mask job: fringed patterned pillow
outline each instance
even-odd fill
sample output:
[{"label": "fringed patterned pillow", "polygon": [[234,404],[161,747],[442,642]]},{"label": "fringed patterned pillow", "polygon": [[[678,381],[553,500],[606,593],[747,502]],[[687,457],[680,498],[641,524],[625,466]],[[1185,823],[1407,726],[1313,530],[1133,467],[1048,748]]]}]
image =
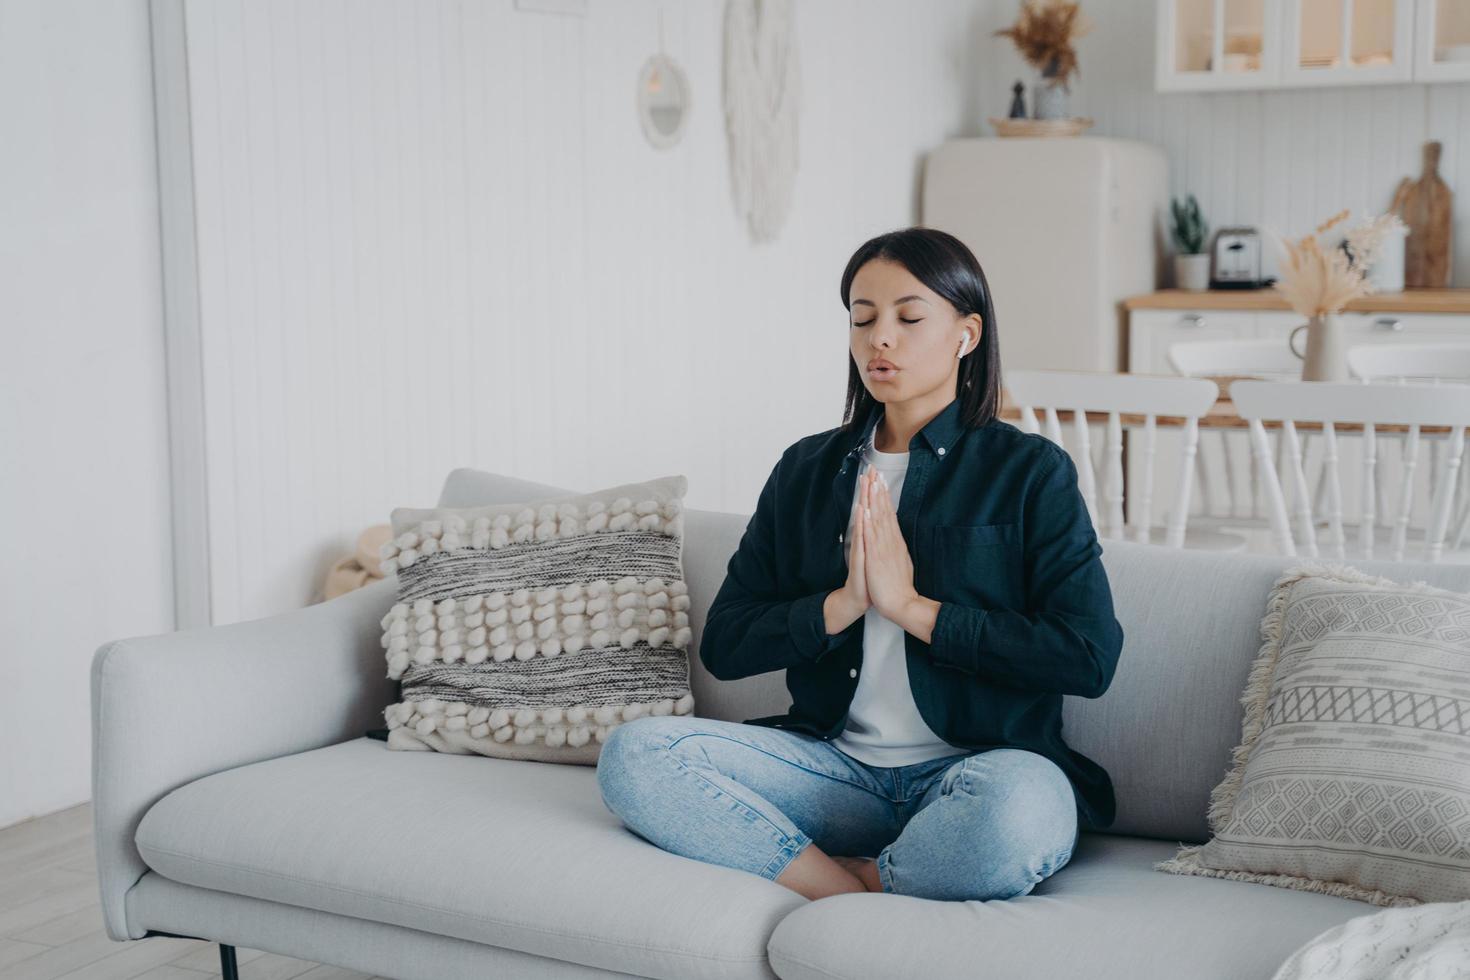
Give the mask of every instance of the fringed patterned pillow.
[{"label": "fringed patterned pillow", "polygon": [[397,573],[397,601],[382,620],[388,676],[401,680],[402,700],[385,709],[391,748],[594,765],[610,728],[642,716],[693,713],[687,650],[690,644],[689,599],[682,566],[684,476],[672,476],[592,493],[517,504],[469,508],[397,509],[392,512],[393,540],[382,548],[384,574]]},{"label": "fringed patterned pillow", "polygon": [[1470,900],[1470,596],[1419,583],[1401,583],[1328,560],[1308,559],[1285,571],[1273,585],[1261,625],[1262,645],[1243,694],[1242,743],[1233,751],[1233,766],[1212,792],[1208,815],[1213,837],[1203,845],[1182,845],[1174,858],[1153,865],[1159,871],[1239,880],[1322,893],[1389,907]]}]

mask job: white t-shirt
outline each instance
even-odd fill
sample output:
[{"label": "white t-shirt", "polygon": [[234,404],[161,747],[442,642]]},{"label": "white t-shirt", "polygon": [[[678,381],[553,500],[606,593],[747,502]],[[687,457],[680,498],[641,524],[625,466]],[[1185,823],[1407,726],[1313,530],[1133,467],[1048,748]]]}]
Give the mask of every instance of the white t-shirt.
[{"label": "white t-shirt", "polygon": [[[944,741],[927,725],[916,707],[908,677],[904,630],[871,607],[865,612],[862,667],[844,731],[831,742],[847,754],[871,766],[890,767],[910,765],[965,751]],[[895,510],[898,505],[910,453],[880,453],[871,442],[866,446],[858,473],[859,482],[868,468],[876,468],[886,479]],[[858,517],[857,492],[845,538],[850,556]]]}]

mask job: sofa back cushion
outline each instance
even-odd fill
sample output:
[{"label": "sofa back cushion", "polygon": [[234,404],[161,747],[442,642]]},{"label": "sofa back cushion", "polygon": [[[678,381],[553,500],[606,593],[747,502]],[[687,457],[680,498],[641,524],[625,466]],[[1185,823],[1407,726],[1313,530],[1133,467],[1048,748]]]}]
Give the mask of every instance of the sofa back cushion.
[{"label": "sofa back cushion", "polygon": [[[1113,683],[1100,699],[1064,699],[1064,736],[1068,745],[1102,765],[1113,779],[1118,811],[1110,832],[1199,843],[1209,838],[1207,812],[1211,792],[1232,766],[1232,749],[1241,742],[1244,711],[1241,702],[1251,665],[1262,647],[1261,624],[1274,582],[1298,558],[1263,554],[1194,551],[1105,539],[1103,557],[1118,617],[1126,638]],[[1402,582],[1421,581],[1455,591],[1470,591],[1470,566],[1358,561],[1352,566]]]},{"label": "sofa back cushion", "polygon": [[[1260,625],[1274,581],[1298,559],[1286,556],[1192,551],[1104,539],[1103,555],[1117,615],[1126,638],[1113,683],[1100,699],[1064,698],[1064,736],[1069,746],[1106,768],[1114,784],[1118,811],[1110,832],[1196,843],[1209,839],[1207,812],[1211,792],[1231,767],[1231,753],[1242,737],[1242,697],[1250,667],[1261,647]],[[791,703],[782,671],[731,682],[716,681],[704,669],[697,652],[705,616],[751,515],[686,509],[684,570],[691,596],[691,679],[696,715],[735,721],[787,711]],[[459,507],[504,502],[574,491],[462,468],[450,474],[439,505]],[[1401,582],[1421,581],[1445,589],[1470,592],[1470,566],[1355,560],[1354,567]]]}]

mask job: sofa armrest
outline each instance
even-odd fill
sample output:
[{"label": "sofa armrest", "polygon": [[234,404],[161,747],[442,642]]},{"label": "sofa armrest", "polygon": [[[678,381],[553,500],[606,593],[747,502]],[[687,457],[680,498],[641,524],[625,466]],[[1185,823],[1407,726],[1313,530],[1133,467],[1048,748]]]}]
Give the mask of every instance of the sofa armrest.
[{"label": "sofa armrest", "polygon": [[337,598],[277,616],[244,622],[113,641],[95,651],[91,671],[92,731],[92,782],[95,842],[102,909],[108,934],[115,940],[129,939],[124,895],[147,870],[133,839],[142,817],[155,802],[178,787],[212,773],[361,737],[367,729],[384,727],[383,708],[398,698],[398,683],[386,677],[379,622],[395,600],[396,576],[390,576]]}]

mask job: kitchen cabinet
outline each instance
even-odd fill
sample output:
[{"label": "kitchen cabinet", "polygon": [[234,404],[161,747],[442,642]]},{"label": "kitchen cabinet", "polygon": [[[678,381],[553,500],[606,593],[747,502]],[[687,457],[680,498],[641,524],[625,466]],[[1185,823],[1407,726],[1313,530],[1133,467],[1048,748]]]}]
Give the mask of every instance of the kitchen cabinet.
[{"label": "kitchen cabinet", "polygon": [[1256,313],[1199,309],[1172,311],[1143,310],[1131,312],[1129,324],[1128,364],[1130,373],[1176,375],[1168,360],[1168,347],[1177,342],[1253,338],[1257,336]]},{"label": "kitchen cabinet", "polygon": [[[1444,314],[1411,314],[1387,312],[1344,312],[1339,315],[1345,346],[1372,343],[1470,343],[1470,317]],[[1262,313],[1257,315],[1256,336],[1263,338],[1278,337],[1285,342],[1291,331],[1305,320],[1300,315],[1284,313]]]},{"label": "kitchen cabinet", "polygon": [[1163,91],[1248,89],[1274,86],[1279,80],[1280,64],[1279,0],[1158,0],[1156,59],[1156,90]]},{"label": "kitchen cabinet", "polygon": [[1415,0],[1284,0],[1282,7],[1283,59],[1280,80],[1283,87],[1363,84],[1413,81]]},{"label": "kitchen cabinet", "polygon": [[1470,3],[1465,0],[1158,0],[1156,89],[1160,91],[1231,90],[1470,80]]},{"label": "kitchen cabinet", "polygon": [[[1180,290],[1164,290],[1124,301],[1128,316],[1127,359],[1129,373],[1175,374],[1168,360],[1168,347],[1176,341],[1279,338],[1284,345],[1292,329],[1306,321],[1288,307],[1273,289],[1192,293]],[[1453,342],[1470,344],[1470,289],[1447,289],[1369,295],[1354,301],[1339,317],[1343,327],[1345,344]]]},{"label": "kitchen cabinet", "polygon": [[1417,6],[1415,42],[1415,79],[1423,82],[1470,80],[1470,3],[1465,0],[1421,0]]}]

